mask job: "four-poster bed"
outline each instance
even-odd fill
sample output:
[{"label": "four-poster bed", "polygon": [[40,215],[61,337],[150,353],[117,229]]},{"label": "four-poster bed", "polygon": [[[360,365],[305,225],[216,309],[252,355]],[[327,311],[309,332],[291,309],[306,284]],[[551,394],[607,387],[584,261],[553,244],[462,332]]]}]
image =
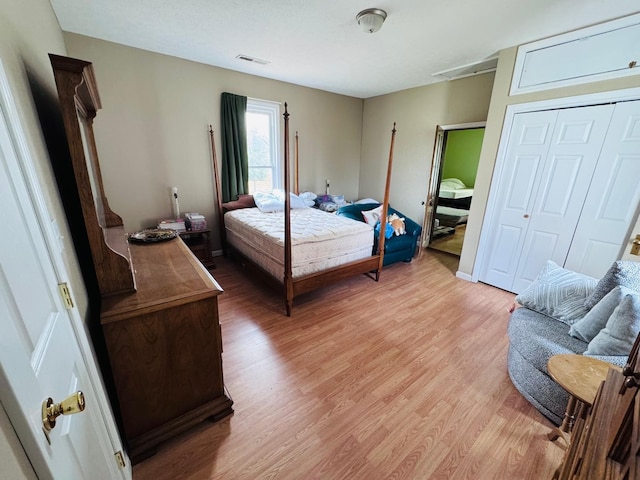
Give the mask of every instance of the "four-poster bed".
[{"label": "four-poster bed", "polygon": [[[377,252],[372,252],[374,229],[367,224],[313,209],[292,210],[291,203],[289,144],[289,116],[287,104],[285,102],[284,125],[284,205],[283,218],[276,213],[262,213],[253,208],[244,215],[235,210],[228,212],[225,219],[226,204],[222,203],[221,181],[218,169],[213,131],[210,126],[211,144],[216,185],[216,199],[222,244],[225,255],[230,251],[241,258],[245,266],[261,274],[269,283],[283,289],[287,316],[291,315],[293,298],[339,280],[359,274],[366,274],[378,281],[383,264],[385,237],[385,228],[380,229]],[[325,263],[317,262],[328,267],[317,271],[305,257],[305,222],[317,222],[317,215],[321,216],[321,223],[328,222],[330,231],[339,231],[338,238],[326,239],[329,243],[318,249],[319,242],[307,247],[306,252],[322,250],[333,252],[336,245],[351,235],[364,239],[367,243],[349,247],[349,253],[338,258],[334,255]],[[395,122],[392,132],[381,218],[386,218],[387,213],[395,136]],[[295,147],[294,192],[298,194],[298,135],[296,131]],[[262,230],[263,240],[246,240],[245,235],[250,237],[251,230],[256,231],[267,221],[272,225]],[[324,234],[313,231],[310,242],[325,241]],[[254,245],[273,242],[273,244],[259,251],[250,250]],[[242,220],[237,217],[248,217],[249,227],[241,227]],[[279,232],[274,232],[273,224],[279,217]],[[293,252],[302,259],[296,263],[292,260]],[[278,275],[277,259],[284,271]],[[282,232],[282,220],[284,220],[284,232]],[[292,217],[295,224],[292,231]]]}]

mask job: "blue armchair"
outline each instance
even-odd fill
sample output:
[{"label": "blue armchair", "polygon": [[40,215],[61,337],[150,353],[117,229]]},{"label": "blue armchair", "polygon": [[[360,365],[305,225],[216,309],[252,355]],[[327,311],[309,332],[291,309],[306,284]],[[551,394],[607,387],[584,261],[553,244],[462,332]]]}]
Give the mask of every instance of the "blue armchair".
[{"label": "blue armchair", "polygon": [[[406,234],[398,236],[395,235],[390,238],[385,240],[384,257],[383,265],[385,266],[399,261],[410,262],[414,256],[421,234],[421,226],[400,212],[390,207],[388,209],[388,215],[395,213],[400,217],[404,218]],[[374,209],[381,204],[355,204],[343,206],[338,209],[337,214],[343,216],[359,221],[365,222],[362,212]],[[373,252],[377,251],[378,236],[375,236]]]}]

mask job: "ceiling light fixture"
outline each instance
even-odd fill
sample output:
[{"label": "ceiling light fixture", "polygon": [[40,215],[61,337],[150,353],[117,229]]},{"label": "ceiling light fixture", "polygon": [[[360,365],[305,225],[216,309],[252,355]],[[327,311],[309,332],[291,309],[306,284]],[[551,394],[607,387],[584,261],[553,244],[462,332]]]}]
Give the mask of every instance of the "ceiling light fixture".
[{"label": "ceiling light fixture", "polygon": [[356,19],[358,23],[361,27],[365,33],[373,33],[379,30],[384,22],[387,16],[387,14],[384,10],[376,8],[369,8],[371,9],[366,9],[357,14]]}]

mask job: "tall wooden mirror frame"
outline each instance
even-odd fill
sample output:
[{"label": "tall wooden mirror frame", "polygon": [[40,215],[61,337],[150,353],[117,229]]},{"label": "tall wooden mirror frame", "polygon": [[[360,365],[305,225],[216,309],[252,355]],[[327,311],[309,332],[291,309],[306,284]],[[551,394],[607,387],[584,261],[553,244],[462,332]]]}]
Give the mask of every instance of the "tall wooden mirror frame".
[{"label": "tall wooden mirror frame", "polygon": [[135,291],[135,279],[131,265],[131,257],[121,217],[110,209],[104,190],[93,130],[93,123],[97,110],[101,108],[93,67],[89,62],[51,54],[50,59],[52,65],[60,103],[60,108],[69,145],[69,151],[79,195],[84,220],[101,295],[105,296]]}]

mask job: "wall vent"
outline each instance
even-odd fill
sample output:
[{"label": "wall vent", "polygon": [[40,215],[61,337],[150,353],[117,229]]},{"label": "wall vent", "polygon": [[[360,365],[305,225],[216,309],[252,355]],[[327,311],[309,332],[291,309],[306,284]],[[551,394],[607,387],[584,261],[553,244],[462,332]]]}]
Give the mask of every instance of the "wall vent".
[{"label": "wall vent", "polygon": [[461,66],[435,73],[431,75],[446,80],[457,79],[479,74],[495,71],[497,67],[498,57],[494,57]]},{"label": "wall vent", "polygon": [[269,61],[263,60],[253,57],[246,55],[238,54],[235,58],[245,61],[262,65],[265,65],[270,63]]}]

